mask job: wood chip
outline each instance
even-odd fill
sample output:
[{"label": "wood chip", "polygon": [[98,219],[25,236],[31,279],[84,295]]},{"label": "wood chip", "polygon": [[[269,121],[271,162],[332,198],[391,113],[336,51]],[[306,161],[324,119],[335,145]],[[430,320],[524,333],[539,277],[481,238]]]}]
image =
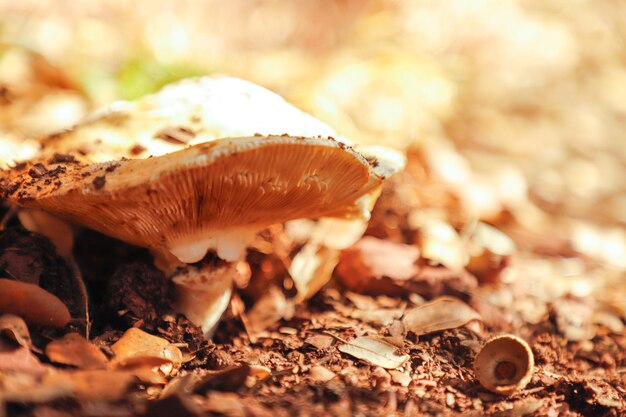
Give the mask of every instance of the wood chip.
[{"label": "wood chip", "polygon": [[430,302],[407,311],[402,321],[407,331],[411,331],[417,335],[421,335],[460,327],[473,320],[480,319],[480,315],[468,305],[462,301],[453,297],[440,297]]},{"label": "wood chip", "polygon": [[325,382],[329,381],[337,375],[325,367],[317,365],[319,366],[313,366],[310,370],[310,375],[313,380],[321,382]]},{"label": "wood chip", "polygon": [[332,346],[335,339],[333,337],[326,335],[314,335],[307,338],[305,342],[319,349],[326,349]]},{"label": "wood chip", "polygon": [[409,359],[409,355],[400,355],[396,354],[398,348],[374,336],[361,336],[345,344],[339,346],[338,349],[342,352],[366,361],[374,365],[389,369],[395,369],[401,366]]},{"label": "wood chip", "polygon": [[391,375],[392,381],[404,387],[408,387],[412,380],[411,375],[407,372],[403,372],[395,370],[390,370],[389,373]]},{"label": "wood chip", "polygon": [[82,369],[106,369],[107,359],[100,349],[88,341],[80,335],[76,333],[68,333],[63,338],[51,342],[46,346],[45,353],[48,358],[53,362],[62,364],[75,366]]}]

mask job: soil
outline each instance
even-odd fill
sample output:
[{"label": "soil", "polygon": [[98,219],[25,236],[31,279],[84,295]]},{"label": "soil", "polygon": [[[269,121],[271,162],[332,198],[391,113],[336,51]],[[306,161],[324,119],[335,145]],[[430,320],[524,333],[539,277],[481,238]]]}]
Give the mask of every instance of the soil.
[{"label": "soil", "polygon": [[[100,395],[100,400],[87,399],[78,394],[6,402],[6,416],[195,416],[216,415],[239,416],[345,415],[366,416],[392,415],[409,416],[530,416],[623,416],[626,391],[626,337],[623,331],[613,331],[605,325],[594,327],[594,336],[572,342],[559,327],[561,312],[578,314],[576,309],[599,308],[592,300],[554,299],[549,310],[538,320],[528,321],[529,312],[490,302],[485,294],[514,293],[517,304],[532,296],[516,292],[511,283],[485,284],[465,270],[460,275],[444,267],[422,265],[410,284],[388,294],[384,285],[357,295],[333,280],[307,302],[296,305],[292,315],[274,322],[263,330],[251,335],[241,312],[244,305],[262,297],[263,286],[249,283],[235,297],[211,340],[207,340],[200,329],[172,309],[173,284],[156,268],[148,252],[86,230],[77,238],[76,257],[91,299],[91,340],[110,359],[115,355],[112,347],[130,327],[139,328],[181,348],[186,360],[157,384],[136,378],[118,395]],[[12,219],[0,235],[2,275],[40,285],[66,302],[74,318],[81,316],[72,300],[71,270],[45,237],[25,231]],[[479,384],[473,370],[473,359],[485,340],[499,333],[516,333],[529,342],[537,365],[529,385],[507,397],[491,393]],[[405,329],[393,309],[406,309],[440,295],[454,295],[472,305],[483,318],[458,327],[419,336]],[[398,370],[385,369],[337,350],[341,344],[363,334],[382,336],[394,342],[399,353],[409,354],[409,361]],[[30,328],[34,342],[33,354],[42,363],[68,374],[73,366],[55,364],[42,352],[47,343],[81,327],[73,323],[60,330]],[[276,265],[271,254],[252,251],[251,266]],[[111,389],[93,385],[96,396]],[[24,388],[33,390],[42,389],[36,384]],[[261,234],[271,240],[275,232]],[[376,216],[369,230],[376,230]]]}]

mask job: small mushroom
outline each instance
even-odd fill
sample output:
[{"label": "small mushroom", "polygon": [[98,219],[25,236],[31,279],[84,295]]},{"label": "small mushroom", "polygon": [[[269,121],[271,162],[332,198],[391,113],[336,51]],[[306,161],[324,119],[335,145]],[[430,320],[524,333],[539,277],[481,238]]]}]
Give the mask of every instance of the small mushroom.
[{"label": "small mushroom", "polygon": [[474,364],[474,373],[483,387],[495,393],[503,395],[509,395],[524,388],[532,378],[534,366],[534,358],[530,347],[525,341],[515,335],[501,335],[488,340],[475,357]]}]

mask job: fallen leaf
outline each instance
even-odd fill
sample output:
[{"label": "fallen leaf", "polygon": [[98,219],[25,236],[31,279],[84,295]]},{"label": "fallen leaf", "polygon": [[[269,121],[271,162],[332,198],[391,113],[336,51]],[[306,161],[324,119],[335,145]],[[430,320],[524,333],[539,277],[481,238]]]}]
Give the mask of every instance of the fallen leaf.
[{"label": "fallen leaf", "polygon": [[318,349],[326,349],[332,346],[335,339],[333,337],[326,335],[314,335],[307,338],[304,342],[313,346]]},{"label": "fallen leaf", "polygon": [[275,286],[271,286],[266,292],[255,304],[252,308],[246,315],[248,320],[249,326],[248,330],[252,332],[257,333],[267,329],[279,321],[284,318],[290,318],[293,313],[293,304],[286,298],[281,289]]},{"label": "fallen leaf", "polygon": [[515,253],[516,248],[514,242],[504,233],[490,225],[480,222],[476,226],[469,240],[469,248],[470,260],[466,269],[479,278],[480,281],[486,283],[495,283],[499,281],[503,270],[509,265],[511,256]]},{"label": "fallen leaf", "polygon": [[374,365],[389,369],[395,369],[399,367],[409,359],[409,355],[396,355],[397,347],[373,336],[362,336],[355,339],[338,347],[338,349],[342,352],[366,361]]},{"label": "fallen leaf", "polygon": [[363,292],[370,287],[373,280],[380,280],[385,277],[393,280],[404,281],[411,279],[419,271],[415,263],[420,255],[417,247],[408,245],[395,243],[367,236],[362,239],[352,247],[342,252],[336,272],[342,283],[346,288],[358,292]]},{"label": "fallen leaf", "polygon": [[123,363],[131,360],[135,358],[151,358],[164,359],[169,362],[180,364],[182,361],[182,352],[165,339],[145,332],[137,328],[129,328],[118,341],[111,346],[112,351],[114,352],[116,361]]},{"label": "fallen leaf", "polygon": [[296,300],[300,302],[310,298],[321,289],[324,285],[330,281],[333,271],[339,260],[339,250],[329,248],[312,243],[307,243],[294,257],[288,269],[289,274],[292,278],[295,286],[298,292]]},{"label": "fallen leaf", "polygon": [[407,372],[403,372],[394,370],[390,370],[389,373],[391,377],[392,381],[404,387],[408,387],[412,379],[409,373]]},{"label": "fallen leaf", "polygon": [[397,319],[401,317],[404,311],[403,309],[384,309],[380,309],[370,310],[362,310],[356,309],[351,311],[347,313],[348,317],[354,318],[365,322],[377,324],[384,326],[391,325],[395,319]]},{"label": "fallen leaf", "polygon": [[105,401],[114,401],[120,399],[125,395],[134,379],[134,375],[126,371],[96,370],[81,370],[77,371],[58,373],[47,375],[43,380],[44,385],[50,385],[69,386],[72,395],[80,400],[87,401],[92,401],[96,400]]},{"label": "fallen leaf", "polygon": [[71,317],[67,308],[63,302],[54,295],[36,285],[3,278],[0,278],[0,309],[0,313],[7,313],[16,315],[22,317],[27,323],[35,325],[62,328],[68,323]]},{"label": "fallen leaf", "polygon": [[21,346],[16,347],[13,343],[0,339],[0,374],[11,373],[22,373],[36,375],[40,375],[46,373],[48,370],[30,350],[28,347]]},{"label": "fallen leaf", "polygon": [[14,341],[21,346],[26,347],[32,350],[33,348],[31,337],[27,325],[21,317],[9,314],[0,316],[0,334]]},{"label": "fallen leaf", "polygon": [[194,401],[193,397],[188,394],[176,392],[176,393],[167,396],[155,401],[150,401],[144,416],[147,417],[168,417],[172,416],[183,417],[199,417],[206,416],[206,414],[201,406]]},{"label": "fallen leaf", "polygon": [[554,314],[557,327],[560,333],[564,335],[567,340],[572,341],[576,341],[591,340],[596,334],[596,327],[593,323],[593,319],[594,307],[591,301],[578,299],[557,299],[552,302],[552,310]]},{"label": "fallen leaf", "polygon": [[230,367],[223,370],[211,372],[203,376],[199,382],[194,387],[193,391],[198,393],[203,394],[210,390],[227,391],[235,391],[244,386],[247,378],[250,374],[250,366],[244,364],[242,365]]},{"label": "fallen leaf", "polygon": [[461,271],[469,260],[465,243],[451,225],[444,221],[432,218],[425,218],[422,222],[415,221],[416,225],[419,229],[419,243],[422,257],[430,261],[434,264],[441,264],[454,271]]},{"label": "fallen leaf", "polygon": [[100,349],[88,341],[77,333],[68,333],[63,338],[51,342],[46,346],[45,351],[46,356],[53,362],[62,364],[75,366],[82,369],[106,369],[107,359]]},{"label": "fallen leaf", "polygon": [[417,336],[449,329],[458,328],[473,320],[480,319],[480,315],[468,305],[462,301],[453,297],[441,297],[432,301],[407,311],[402,320],[406,330],[415,333]]},{"label": "fallen leaf", "polygon": [[247,413],[246,406],[240,397],[240,396],[234,393],[212,391],[204,403],[204,406],[208,411],[229,417],[244,417],[257,414]]}]

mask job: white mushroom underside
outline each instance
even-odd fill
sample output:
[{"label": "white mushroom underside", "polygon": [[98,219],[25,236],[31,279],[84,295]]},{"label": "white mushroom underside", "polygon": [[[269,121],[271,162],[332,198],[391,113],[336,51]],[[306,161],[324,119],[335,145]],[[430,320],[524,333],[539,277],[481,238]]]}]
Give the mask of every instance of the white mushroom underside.
[{"label": "white mushroom underside", "polygon": [[262,228],[251,227],[249,228],[239,228],[211,231],[194,235],[169,243],[167,246],[171,253],[182,262],[187,263],[194,263],[200,261],[206,254],[209,250],[213,249],[221,259],[231,262],[241,259],[248,244]]}]

